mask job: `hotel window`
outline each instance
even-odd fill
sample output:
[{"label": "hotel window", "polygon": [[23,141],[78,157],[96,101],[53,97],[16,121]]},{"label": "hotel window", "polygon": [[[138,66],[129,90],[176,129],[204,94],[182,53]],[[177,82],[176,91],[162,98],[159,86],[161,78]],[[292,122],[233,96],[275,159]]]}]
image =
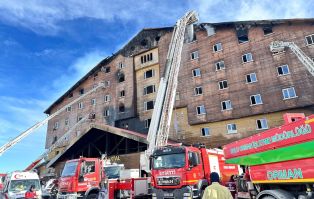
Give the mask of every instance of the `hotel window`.
[{"label": "hotel window", "polygon": [[197,106],[196,111],[197,111],[197,115],[201,115],[206,114],[205,106],[203,105],[199,105],[201,106]]},{"label": "hotel window", "polygon": [[237,129],[236,124],[232,123],[233,124],[227,124],[227,133],[230,134],[237,133]]},{"label": "hotel window", "polygon": [[83,102],[79,102],[78,104],[78,108],[81,109],[85,108],[84,107]]},{"label": "hotel window", "polygon": [[224,61],[220,61],[215,63],[216,71],[225,69],[225,66]]},{"label": "hotel window", "polygon": [[154,107],[154,101],[146,101],[148,102],[144,102],[144,109],[145,111],[152,110]]},{"label": "hotel window", "polygon": [[125,90],[121,90],[123,91],[120,91],[119,97],[125,97]]},{"label": "hotel window", "polygon": [[228,85],[227,80],[223,80],[218,82],[219,87],[219,91],[220,90],[228,88]]},{"label": "hotel window", "polygon": [[247,53],[243,55],[242,56],[242,62],[245,63],[253,61],[253,58],[251,53]]},{"label": "hotel window", "polygon": [[94,98],[92,99],[91,100],[91,105],[95,106],[96,104],[96,99]]},{"label": "hotel window", "polygon": [[215,43],[217,44],[213,45],[213,51],[216,52],[223,50],[222,49],[222,43]]},{"label": "hotel window", "polygon": [[146,95],[156,92],[155,87],[155,85],[150,85],[145,87],[144,88],[144,95]]},{"label": "hotel window", "polygon": [[152,68],[151,70],[145,71],[144,74],[144,79],[147,79],[153,77],[155,72],[154,71]]},{"label": "hotel window", "polygon": [[110,116],[110,112],[108,108],[106,108],[105,110],[104,108],[103,116],[106,117]]},{"label": "hotel window", "polygon": [[256,119],[257,130],[269,129],[268,128],[267,120],[265,119],[258,119],[257,121]]},{"label": "hotel window", "polygon": [[308,45],[310,45],[314,43],[314,34],[310,35],[309,35],[305,37],[306,43]]},{"label": "hotel window", "polygon": [[297,97],[294,87],[292,87],[288,88],[282,89],[283,99],[288,99],[295,98]]},{"label": "hotel window", "polygon": [[104,99],[105,102],[109,102],[110,100],[110,95],[106,95],[105,94]]},{"label": "hotel window", "polygon": [[194,94],[197,95],[202,95],[203,93],[201,85],[200,87],[198,87],[194,88]]},{"label": "hotel window", "polygon": [[72,106],[68,106],[66,109],[66,112],[71,112],[72,110]]},{"label": "hotel window", "polygon": [[280,76],[290,74],[290,73],[288,65],[283,65],[278,67],[277,68],[278,76]]},{"label": "hotel window", "polygon": [[195,68],[197,69],[193,69],[192,72],[193,77],[197,77],[201,76],[201,72],[200,68]]},{"label": "hotel window", "polygon": [[201,136],[208,137],[206,136],[210,136],[210,128],[206,127],[205,128],[201,128]]},{"label": "hotel window", "polygon": [[199,58],[199,56],[198,51],[195,51],[191,53],[191,60],[194,60]]},{"label": "hotel window", "polygon": [[262,99],[260,94],[258,94],[250,96],[251,105],[255,105],[262,104]]},{"label": "hotel window", "polygon": [[123,62],[119,62],[118,65],[119,69],[125,68],[124,67],[124,66]]},{"label": "hotel window", "polygon": [[221,110],[231,110],[232,109],[232,105],[230,100],[225,100],[227,101],[222,101],[221,104]]},{"label": "hotel window", "polygon": [[251,73],[251,74],[246,75],[246,82],[248,83],[252,83],[257,82],[257,78],[255,73]]}]

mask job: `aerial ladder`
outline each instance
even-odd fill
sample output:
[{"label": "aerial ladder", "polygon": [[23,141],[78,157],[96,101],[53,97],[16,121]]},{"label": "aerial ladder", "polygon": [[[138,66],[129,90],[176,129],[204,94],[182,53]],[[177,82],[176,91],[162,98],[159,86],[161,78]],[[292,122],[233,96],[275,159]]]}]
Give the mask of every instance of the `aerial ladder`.
[{"label": "aerial ladder", "polygon": [[172,115],[175,102],[176,91],[178,82],[178,76],[180,67],[181,59],[181,52],[182,52],[186,29],[188,25],[193,26],[193,23],[197,22],[198,18],[196,12],[190,11],[177,21],[173,31],[172,37],[169,45],[164,76],[162,77],[160,81],[155,104],[152,116],[150,127],[148,133],[147,140],[149,143],[148,148],[145,153],[146,157],[146,165],[148,165],[148,161],[149,157],[153,152],[156,148],[167,145],[168,138]]},{"label": "aerial ladder", "polygon": [[285,50],[283,49],[287,47],[291,49],[291,50],[297,57],[304,66],[305,66],[312,76],[314,76],[314,64],[313,60],[306,55],[294,42],[275,41],[272,41],[270,45],[270,51],[274,53],[281,52]]},{"label": "aerial ladder", "polygon": [[[92,89],[87,92],[79,97],[68,104],[64,106],[40,122],[37,123],[8,142],[2,146],[0,148],[0,156],[6,152],[8,150],[21,141],[26,137],[32,133],[37,129],[44,125],[51,119],[58,115],[69,107],[83,99],[83,98],[87,96],[95,91],[100,88],[104,88],[105,86],[106,85],[102,82],[99,83],[99,84]],[[71,127],[70,131],[72,129]],[[78,121],[81,122],[83,121]]]}]

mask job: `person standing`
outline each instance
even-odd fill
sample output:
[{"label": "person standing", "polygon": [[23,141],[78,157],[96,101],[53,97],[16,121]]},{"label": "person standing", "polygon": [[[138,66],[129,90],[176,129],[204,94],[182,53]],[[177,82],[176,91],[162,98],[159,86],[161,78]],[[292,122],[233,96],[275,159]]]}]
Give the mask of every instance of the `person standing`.
[{"label": "person standing", "polygon": [[25,193],[25,199],[30,199],[37,198],[36,192],[35,189],[35,185],[31,185],[30,189]]},{"label": "person standing", "polygon": [[210,177],[211,185],[206,188],[203,195],[202,199],[233,199],[233,198],[230,192],[227,187],[220,185],[219,182],[220,181],[219,174],[215,172],[212,172],[210,175]]}]

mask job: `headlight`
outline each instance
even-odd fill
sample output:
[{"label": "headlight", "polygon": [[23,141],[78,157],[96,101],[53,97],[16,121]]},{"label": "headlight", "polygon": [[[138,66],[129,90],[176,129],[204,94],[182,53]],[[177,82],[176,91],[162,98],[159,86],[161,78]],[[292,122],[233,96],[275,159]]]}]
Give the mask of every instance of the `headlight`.
[{"label": "headlight", "polygon": [[184,193],[183,196],[191,196],[191,193]]}]

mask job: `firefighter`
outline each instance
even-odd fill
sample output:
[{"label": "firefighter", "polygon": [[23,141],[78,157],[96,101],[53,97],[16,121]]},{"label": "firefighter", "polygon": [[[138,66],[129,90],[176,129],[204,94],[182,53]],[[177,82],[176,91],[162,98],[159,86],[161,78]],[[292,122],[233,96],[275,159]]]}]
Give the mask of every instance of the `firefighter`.
[{"label": "firefighter", "polygon": [[220,181],[219,174],[215,172],[212,172],[210,175],[210,179],[211,185],[206,188],[203,195],[202,199],[233,199],[233,198],[230,192],[227,187],[220,185],[219,182]]}]

